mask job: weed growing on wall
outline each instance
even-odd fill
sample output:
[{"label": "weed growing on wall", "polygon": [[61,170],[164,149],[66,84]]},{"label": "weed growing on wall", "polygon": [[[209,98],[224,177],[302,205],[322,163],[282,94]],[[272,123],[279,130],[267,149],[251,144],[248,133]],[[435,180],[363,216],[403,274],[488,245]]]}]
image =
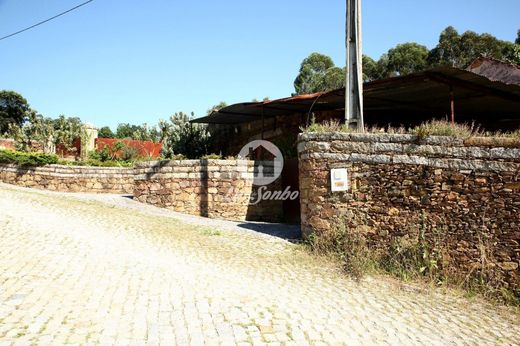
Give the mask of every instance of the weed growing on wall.
[{"label": "weed growing on wall", "polygon": [[430,221],[430,217],[424,212],[415,220],[411,221],[409,227],[395,236],[389,235],[388,242],[376,237],[372,240],[371,236],[377,231],[367,225],[368,216],[362,211],[349,210],[336,220],[328,230],[310,236],[308,243],[310,250],[317,254],[332,257],[337,260],[348,275],[357,280],[370,273],[385,273],[405,281],[414,280],[421,280],[435,286],[447,286],[465,289],[469,296],[477,293],[489,298],[515,305],[520,305],[520,300],[518,296],[502,285],[503,281],[498,272],[492,268],[494,262],[491,240],[479,237],[479,246],[480,260],[469,273],[465,270],[457,267],[450,263],[448,255],[447,223],[438,220],[434,225]]}]

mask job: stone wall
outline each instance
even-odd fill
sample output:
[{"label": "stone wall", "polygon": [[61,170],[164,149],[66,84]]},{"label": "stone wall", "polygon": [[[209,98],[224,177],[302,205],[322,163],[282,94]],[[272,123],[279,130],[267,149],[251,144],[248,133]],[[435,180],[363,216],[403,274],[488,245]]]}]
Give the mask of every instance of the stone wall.
[{"label": "stone wall", "polygon": [[253,186],[253,171],[254,165],[253,161],[237,160],[174,160],[170,161],[155,161],[138,163],[135,169],[135,176],[134,199],[157,206],[167,208],[178,212],[221,219],[238,220],[263,220],[267,218],[271,221],[278,221],[281,217],[282,210],[279,202],[267,201],[254,206],[249,204],[251,196],[255,190]]},{"label": "stone wall", "polygon": [[87,167],[75,166],[53,165],[38,167],[22,167],[10,164],[0,164],[0,181],[6,183],[27,187],[65,192],[83,192],[106,193],[132,194],[134,173],[133,168],[105,167]]},{"label": "stone wall", "polygon": [[[314,233],[319,236],[330,230],[341,216],[349,215],[354,219],[361,220],[370,246],[386,251],[397,240],[416,237],[420,234],[433,246],[442,247],[442,263],[449,263],[469,274],[487,270],[504,286],[514,289],[520,296],[520,150],[517,142],[504,139],[471,139],[467,140],[445,137],[433,137],[419,139],[412,135],[317,133],[307,133],[299,136],[300,177],[302,229],[304,236]],[[331,168],[347,168],[351,187],[349,191],[332,193],[330,187],[330,172]]]}]

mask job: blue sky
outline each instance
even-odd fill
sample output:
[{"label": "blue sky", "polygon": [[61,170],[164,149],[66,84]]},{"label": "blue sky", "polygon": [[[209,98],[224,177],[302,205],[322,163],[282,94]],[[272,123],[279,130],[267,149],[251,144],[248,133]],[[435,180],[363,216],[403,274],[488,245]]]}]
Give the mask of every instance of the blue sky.
[{"label": "blue sky", "polygon": [[[0,42],[0,89],[16,90],[28,99],[32,107],[47,116],[55,117],[61,114],[79,117],[98,126],[109,125],[113,127],[122,122],[154,124],[177,111],[194,112],[201,116],[213,105],[221,101],[232,103],[266,97],[276,98],[290,95],[301,60],[314,51],[330,55],[338,65],[344,65],[344,0],[266,0],[257,2],[233,0],[210,1],[138,0],[96,0],[78,10],[32,30]],[[514,40],[520,25],[520,0],[438,0],[434,1],[400,0],[391,1],[363,0],[364,52],[376,58],[398,43],[413,41],[434,47],[441,29],[453,24],[460,32],[470,29],[479,32],[488,32],[501,39]],[[0,0],[0,37],[16,31],[79,4],[83,0]]]}]

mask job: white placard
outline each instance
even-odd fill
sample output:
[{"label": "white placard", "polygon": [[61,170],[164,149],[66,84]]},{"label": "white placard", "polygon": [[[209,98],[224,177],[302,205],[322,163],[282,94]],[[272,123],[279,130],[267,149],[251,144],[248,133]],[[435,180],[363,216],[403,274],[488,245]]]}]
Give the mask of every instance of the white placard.
[{"label": "white placard", "polygon": [[349,181],[348,178],[348,173],[346,168],[341,168],[337,169],[331,169],[331,191],[333,192],[348,191],[350,187]]}]

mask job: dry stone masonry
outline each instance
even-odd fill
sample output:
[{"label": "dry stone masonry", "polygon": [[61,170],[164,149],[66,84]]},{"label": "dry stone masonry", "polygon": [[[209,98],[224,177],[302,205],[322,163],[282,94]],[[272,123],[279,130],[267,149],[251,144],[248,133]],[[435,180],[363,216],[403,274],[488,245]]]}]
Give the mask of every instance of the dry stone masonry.
[{"label": "dry stone masonry", "polygon": [[23,167],[11,164],[0,164],[0,181],[6,183],[27,187],[64,192],[82,192],[105,193],[132,194],[134,173],[133,168],[107,167],[90,167],[55,165],[51,165],[39,167]]},{"label": "dry stone masonry", "polygon": [[[421,236],[441,253],[443,263],[450,263],[468,274],[486,271],[499,286],[505,286],[520,294],[520,149],[514,141],[503,139],[483,139],[473,138],[466,140],[448,137],[430,137],[422,139],[410,135],[325,133],[300,134],[299,143],[302,232],[306,237],[313,233],[319,236],[328,232],[340,218],[349,215],[354,220],[363,220],[362,226],[371,247],[385,251],[399,241]],[[351,189],[345,192],[331,192],[330,170],[334,168],[347,168]]]},{"label": "dry stone masonry", "polygon": [[135,168],[135,178],[134,199],[146,203],[184,213],[204,216],[212,218],[235,220],[261,220],[265,218],[276,219],[277,215],[281,217],[282,210],[277,204],[270,201],[256,205],[250,205],[251,196],[257,189],[253,186],[254,168],[254,162],[245,160],[172,160],[170,161],[155,161],[138,163]]}]

